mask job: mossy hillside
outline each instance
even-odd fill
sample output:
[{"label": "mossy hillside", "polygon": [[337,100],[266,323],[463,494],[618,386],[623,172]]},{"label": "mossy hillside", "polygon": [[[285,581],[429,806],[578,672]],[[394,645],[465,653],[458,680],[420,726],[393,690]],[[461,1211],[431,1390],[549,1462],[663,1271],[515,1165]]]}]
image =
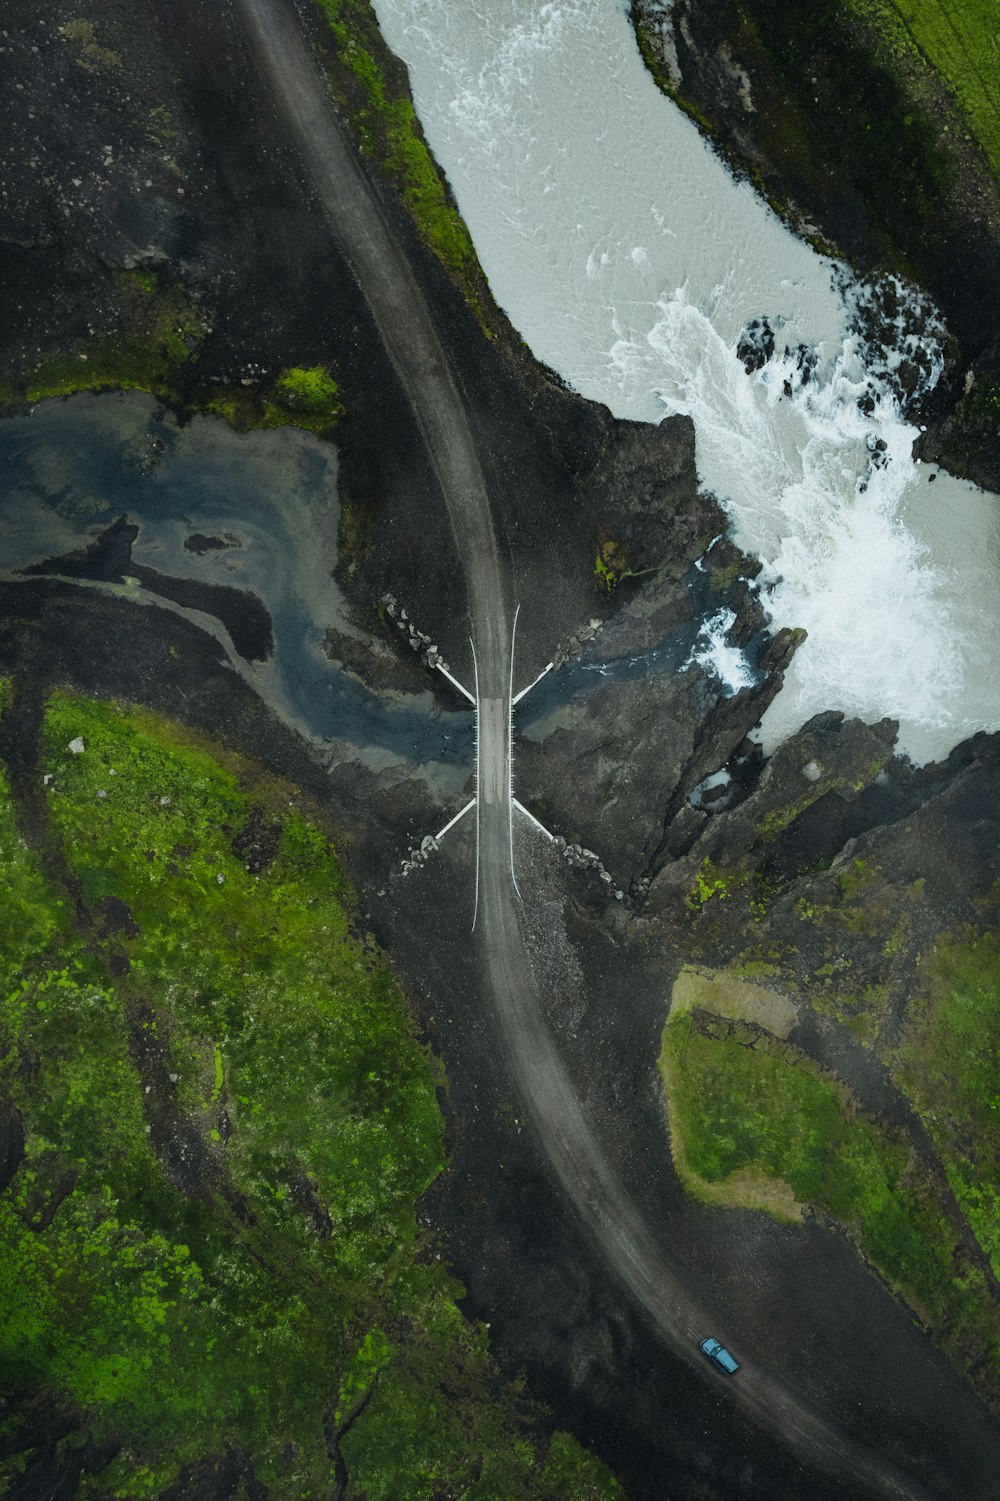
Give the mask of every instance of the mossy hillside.
[{"label": "mossy hillside", "polygon": [[1000,940],[994,932],[969,929],[940,939],[933,952],[925,957],[923,993],[912,1008],[908,1026],[895,1062],[902,1082],[923,1116],[947,1170],[951,1185],[979,1242],[1000,1278]]},{"label": "mossy hillside", "polygon": [[659,85],[692,114],[703,131],[720,140],[779,214],[821,250],[832,251],[823,234],[836,236],[840,250],[865,270],[877,263],[925,282],[940,270],[941,225],[951,223],[954,193],[963,194],[962,182],[989,171],[964,144],[970,127],[963,105],[949,93],[956,80],[937,56],[931,57],[902,18],[904,12],[935,11],[945,20],[940,0],[820,0],[806,8],[793,0],[721,0],[704,17],[707,29],[701,46],[716,55],[722,50],[751,78],[752,115],[737,104],[734,87],[704,89],[687,69],[679,87],[665,69],[657,40],[658,8],[640,1],[634,19],[644,56]]},{"label": "mossy hillside", "polygon": [[[116,1456],[80,1489],[87,1497],[158,1495],[186,1463],[237,1447],[273,1497],[389,1495],[474,1494],[473,1476],[490,1473],[496,1496],[548,1497],[552,1453],[537,1410],[495,1372],[483,1333],[457,1311],[461,1289],[430,1254],[416,1225],[415,1200],[443,1163],[437,1067],[416,1041],[401,994],[373,944],[352,932],[350,885],[325,835],[292,790],[234,759],[222,759],[177,727],[139,712],[59,694],[48,705],[38,757],[50,819],[50,869],[65,868],[68,890],[53,888],[19,838],[9,799],[0,797],[0,855],[11,900],[4,905],[3,1087],[24,1118],[25,1157],[0,1205],[3,1372],[14,1414],[6,1480],[32,1464],[31,1444],[18,1442],[19,1403],[70,1413],[70,1445],[88,1435]],[[619,1494],[607,1472],[567,1440],[593,1497]]]},{"label": "mossy hillside", "polygon": [[181,370],[203,339],[205,330],[199,311],[181,282],[163,282],[154,272],[141,270],[122,270],[112,274],[114,313],[109,322],[114,326],[96,330],[94,336],[62,354],[44,356],[36,368],[0,385],[0,409],[84,390],[138,389],[150,392],[173,405],[180,405],[179,386]]},{"label": "mossy hillside", "polygon": [[348,112],[363,151],[395,185],[422,238],[452,276],[487,336],[492,336],[492,306],[470,236],[424,138],[407,89],[405,71],[387,49],[369,0],[314,0],[326,18],[335,45],[335,66],[330,79],[340,104]]},{"label": "mossy hillside", "polygon": [[846,0],[853,10],[876,24],[896,53],[919,50],[955,94],[974,134],[988,158],[995,173],[1000,177],[1000,81],[997,69],[997,12],[992,0]]},{"label": "mossy hillside", "polygon": [[198,307],[181,281],[165,281],[157,272],[142,268],[115,272],[112,277],[116,309],[113,329],[101,331],[67,352],[43,357],[35,369],[0,384],[0,411],[82,391],[144,390],[181,412],[211,411],[223,417],[237,432],[291,425],[326,436],[335,428],[344,411],[337,383],[325,366],[285,368],[273,381],[249,385],[198,385],[197,357],[207,326]]},{"label": "mossy hillside", "polygon": [[[667,1092],[675,1158],[682,1161],[687,1189],[712,1201],[712,1190],[742,1176],[747,1186],[746,1203],[771,1208],[761,1190],[761,1179],[787,1187],[796,1203],[846,1230],[861,1254],[922,1319],[953,1357],[972,1373],[985,1391],[996,1395],[1000,1330],[984,1272],[969,1256],[937,1186],[916,1160],[906,1139],[865,1116],[842,1085],[795,1049],[755,1027],[695,1012],[672,1016],[664,1030],[660,1066]],[[792,1217],[783,1192],[773,1210],[779,1218]]]}]

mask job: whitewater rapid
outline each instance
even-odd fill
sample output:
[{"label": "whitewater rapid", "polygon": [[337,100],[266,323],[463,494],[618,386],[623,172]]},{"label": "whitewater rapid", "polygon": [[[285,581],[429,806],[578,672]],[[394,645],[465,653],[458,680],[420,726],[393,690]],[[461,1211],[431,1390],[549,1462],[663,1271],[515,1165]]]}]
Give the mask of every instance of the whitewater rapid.
[{"label": "whitewater rapid", "polygon": [[[699,481],[726,505],[736,542],[765,563],[759,583],[774,626],[802,626],[809,634],[762,726],[770,747],[819,710],[838,708],[872,722],[886,716],[900,720],[898,748],[919,762],[939,758],[976,729],[1000,729],[996,681],[1000,655],[1000,502],[967,483],[912,462],[915,429],[902,417],[890,375],[901,354],[921,348],[926,383],[937,377],[940,351],[933,317],[919,342],[899,324],[887,348],[875,346],[857,329],[857,295],[831,263],[791,235],[746,183],[737,182],[681,112],[659,92],[642,63],[623,5],[611,0],[374,0],[383,34],[409,67],[416,106],[433,150],[447,173],[497,300],[540,360],[620,417],[654,422],[681,412],[695,422]],[[774,350],[751,374],[736,353],[742,333],[762,317],[774,332]]]}]

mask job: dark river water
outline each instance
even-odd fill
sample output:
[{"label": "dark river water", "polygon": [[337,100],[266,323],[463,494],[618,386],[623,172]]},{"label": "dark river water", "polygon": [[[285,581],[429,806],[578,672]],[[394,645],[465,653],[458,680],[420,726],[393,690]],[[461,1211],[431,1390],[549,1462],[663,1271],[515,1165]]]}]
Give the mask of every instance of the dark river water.
[{"label": "dark river water", "polygon": [[[458,700],[451,710],[430,690],[416,694],[376,692],[332,660],[323,647],[327,632],[358,636],[333,573],[337,558],[337,449],[293,428],[237,436],[221,419],[197,417],[182,426],[145,394],[88,395],[42,403],[29,415],[0,422],[0,525],[3,529],[2,577],[15,580],[41,572],[180,611],[217,637],[234,667],[282,717],[316,742],[334,744],[341,755],[355,753],[376,769],[397,763],[418,764],[457,787],[474,760],[472,713]],[[721,691],[730,692],[755,680],[752,660],[725,643],[722,617],[701,619],[694,599],[691,621],[651,651],[614,660],[569,663],[543,680],[517,710],[517,728],[537,738],[548,732],[569,700],[592,691],[605,677],[628,679],[683,670],[694,661],[718,680]]]},{"label": "dark river water", "polygon": [[[336,665],[323,650],[327,630],[356,635],[335,579],[338,510],[336,449],[295,428],[237,436],[219,419],[197,417],[182,427],[147,396],[112,394],[42,403],[32,414],[0,423],[0,518],[4,577],[17,579],[27,568],[72,576],[105,575],[90,584],[180,610],[219,637],[233,665],[284,718],[315,740],[345,742],[375,765],[401,761],[454,766],[471,765],[473,752],[471,712],[442,712],[430,690],[419,695],[379,695]],[[130,555],[110,566],[71,559],[122,517],[138,529]],[[260,598],[270,616],[273,642],[260,649],[259,606],[247,626],[247,590]],[[179,590],[177,579],[198,587]]]}]

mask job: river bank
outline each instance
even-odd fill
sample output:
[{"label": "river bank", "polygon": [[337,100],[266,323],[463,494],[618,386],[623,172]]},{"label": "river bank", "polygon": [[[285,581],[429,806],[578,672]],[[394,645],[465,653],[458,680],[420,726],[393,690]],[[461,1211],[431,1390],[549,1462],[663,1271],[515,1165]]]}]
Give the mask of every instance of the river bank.
[{"label": "river bank", "polygon": [[958,101],[898,18],[892,32],[892,6],[865,10],[829,0],[804,16],[798,6],[781,4],[677,3],[668,8],[652,0],[638,0],[631,14],[643,55],[660,88],[681,104],[736,171],[749,179],[793,229],[819,247],[843,257],[863,276],[899,274],[930,291],[954,338],[945,377],[921,412],[920,455],[992,490],[1000,489],[1000,428],[996,404],[1000,365],[1000,182]]}]

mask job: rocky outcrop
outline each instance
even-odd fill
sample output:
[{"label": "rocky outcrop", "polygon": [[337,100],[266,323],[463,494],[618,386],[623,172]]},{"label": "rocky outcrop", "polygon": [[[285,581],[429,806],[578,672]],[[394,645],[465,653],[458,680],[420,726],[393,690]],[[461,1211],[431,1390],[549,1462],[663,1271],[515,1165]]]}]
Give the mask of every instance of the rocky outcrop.
[{"label": "rocky outcrop", "polygon": [[[793,229],[820,249],[844,256],[863,277],[895,273],[920,282],[941,309],[958,344],[956,368],[925,407],[922,456],[995,489],[1000,482],[996,410],[953,412],[963,399],[968,376],[996,384],[1000,366],[1000,187],[947,86],[916,48],[889,46],[878,26],[860,8],[826,0],[804,8],[794,0],[676,0],[667,16],[657,0],[638,0],[631,10],[643,55],[659,86],[686,109],[738,173],[749,179]],[[740,352],[750,368],[766,349],[766,329],[747,330]]]}]

